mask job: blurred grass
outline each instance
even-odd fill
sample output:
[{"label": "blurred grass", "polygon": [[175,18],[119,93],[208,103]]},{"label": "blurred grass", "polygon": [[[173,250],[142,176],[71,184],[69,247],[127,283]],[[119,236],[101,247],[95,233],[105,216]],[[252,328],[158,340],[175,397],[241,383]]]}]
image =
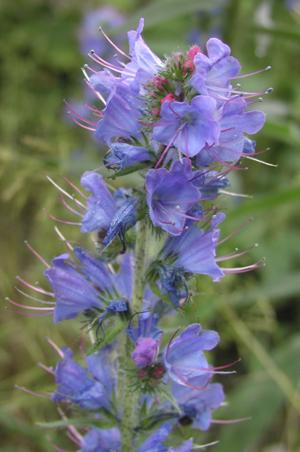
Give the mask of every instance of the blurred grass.
[{"label": "blurred grass", "polygon": [[[255,220],[245,226],[239,235],[223,245],[222,252],[232,251],[236,246],[244,249],[259,241],[260,246],[251,251],[248,260],[241,259],[240,264],[266,256],[267,266],[254,273],[228,278],[218,285],[214,285],[204,278],[194,281],[195,294],[184,315],[179,316],[179,323],[184,324],[192,319],[219,330],[223,344],[214,359],[218,365],[241,358],[237,375],[224,378],[229,405],[220,414],[220,418],[252,417],[251,421],[216,428],[210,435],[221,440],[217,450],[225,452],[244,452],[270,451],[274,445],[282,452],[300,450],[299,414],[291,404],[291,399],[281,388],[267,363],[262,363],[243,331],[255,337],[263,351],[296,390],[299,383],[300,260],[299,215],[300,183],[299,171],[300,123],[300,59],[299,11],[286,9],[284,1],[233,0],[229,1],[160,0],[156,1],[121,0],[108,2],[120,9],[129,19],[123,29],[133,25],[142,13],[146,18],[145,38],[159,54],[187,48],[191,31],[203,43],[209,34],[217,33],[231,44],[234,53],[242,62],[244,72],[272,65],[272,70],[242,83],[248,90],[273,86],[274,92],[259,106],[268,113],[268,123],[258,138],[258,150],[271,149],[260,157],[278,165],[277,169],[247,161],[248,170],[232,176],[232,190],[255,195],[251,200],[221,199],[228,216],[223,228],[224,236],[251,216]],[[82,89],[80,67],[84,61],[79,52],[77,37],[78,27],[83,14],[83,4],[78,0],[21,0],[14,2],[3,0],[0,5],[0,97],[1,101],[0,118],[0,213],[1,252],[0,289],[4,296],[14,296],[14,278],[17,273],[33,281],[42,279],[42,269],[22,244],[26,238],[48,259],[64,249],[53,230],[53,224],[48,218],[49,213],[62,216],[56,192],[45,179],[47,174],[60,182],[65,174],[77,182],[82,171],[99,166],[101,151],[85,132],[67,123],[63,116],[63,99],[81,99]],[[17,316],[3,301],[0,332],[1,400],[0,417],[1,451],[51,451],[56,444],[71,448],[62,431],[43,430],[34,423],[55,421],[59,416],[49,400],[35,398],[14,389],[14,384],[23,385],[37,391],[51,391],[51,380],[37,365],[38,361],[53,364],[56,358],[44,338],[50,336],[59,343],[79,348],[82,341],[80,327],[76,322],[54,328],[49,319],[29,319]],[[78,240],[78,231],[64,226],[64,233],[73,240]],[[84,7],[99,7],[102,2],[86,1]],[[199,443],[206,440],[205,435],[198,435]]]}]

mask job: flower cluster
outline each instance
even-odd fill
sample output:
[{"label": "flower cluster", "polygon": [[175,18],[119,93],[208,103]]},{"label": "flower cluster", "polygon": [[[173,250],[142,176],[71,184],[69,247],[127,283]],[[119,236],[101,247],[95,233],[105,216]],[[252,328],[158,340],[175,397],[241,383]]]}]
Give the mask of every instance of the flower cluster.
[{"label": "flower cluster", "polygon": [[[171,334],[163,330],[167,315],[176,329],[176,313],[191,298],[190,279],[195,275],[205,275],[217,283],[227,274],[246,272],[258,268],[260,262],[243,267],[222,267],[222,262],[241,256],[242,252],[224,256],[218,256],[217,248],[220,243],[220,225],[225,218],[215,202],[220,194],[228,194],[229,173],[240,168],[240,160],[255,155],[255,142],[251,137],[261,129],[265,120],[264,114],[251,106],[263,93],[242,92],[234,81],[243,77],[239,61],[231,55],[230,48],[217,38],[209,39],[204,49],[194,45],[186,53],[175,53],[163,60],[153,53],[141,36],[144,23],[141,18],[137,30],[129,31],[129,55],[110,41],[120,57],[108,62],[94,50],[88,52],[94,66],[85,65],[86,81],[102,105],[100,109],[92,108],[90,119],[75,116],[74,120],[93,133],[95,138],[109,147],[103,162],[112,178],[135,172],[139,175],[133,188],[114,188],[96,171],[88,171],[80,178],[83,190],[68,182],[77,195],[72,195],[52,181],[61,192],[64,205],[78,220],[64,222],[78,225],[83,234],[92,233],[97,245],[94,252],[72,245],[58,232],[68,248],[68,252],[60,255],[50,264],[40,257],[46,266],[45,275],[52,288],[46,290],[19,278],[20,285],[43,295],[44,308],[32,307],[43,314],[52,315],[55,323],[81,316],[93,342],[84,366],[75,362],[71,350],[55,347],[61,357],[59,363],[50,370],[57,384],[51,400],[60,405],[72,405],[89,414],[90,429],[68,426],[69,436],[82,451],[190,451],[194,445],[192,437],[173,447],[168,446],[170,433],[180,426],[191,425],[193,429],[206,431],[213,421],[214,411],[224,403],[223,385],[213,382],[214,375],[228,373],[226,365],[213,367],[207,354],[219,344],[219,336],[215,331],[205,330],[198,322],[188,325]],[[155,237],[161,245],[155,257],[149,248]],[[32,308],[12,301],[17,307]]]}]

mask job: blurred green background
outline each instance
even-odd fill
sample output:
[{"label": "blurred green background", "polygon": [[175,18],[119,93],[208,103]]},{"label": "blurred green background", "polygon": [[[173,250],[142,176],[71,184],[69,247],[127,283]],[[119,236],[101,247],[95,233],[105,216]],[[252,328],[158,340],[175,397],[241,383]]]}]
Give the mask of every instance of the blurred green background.
[{"label": "blurred green background", "polygon": [[[231,178],[232,190],[253,195],[250,199],[221,197],[219,203],[228,215],[222,231],[224,236],[251,217],[254,221],[247,224],[239,235],[223,245],[221,252],[244,249],[258,242],[259,246],[250,251],[249,256],[235,263],[244,264],[266,257],[266,266],[257,272],[228,278],[216,286],[204,278],[194,281],[195,296],[179,319],[181,325],[192,319],[219,330],[222,338],[221,346],[215,356],[216,365],[221,365],[241,357],[242,361],[235,366],[238,374],[221,378],[227,393],[228,405],[218,414],[219,418],[252,417],[249,421],[238,424],[214,427],[208,436],[199,434],[198,443],[217,439],[221,442],[214,450],[225,452],[273,452],[300,451],[300,274],[299,202],[300,198],[299,154],[300,138],[300,2],[279,0],[268,1],[244,0],[158,0],[152,1],[112,0],[108,3],[124,15],[124,30],[135,25],[140,15],[146,19],[145,37],[153,49],[160,55],[176,50],[186,50],[193,40],[203,45],[208,36],[218,35],[231,45],[234,53],[241,61],[245,72],[272,65],[273,70],[243,81],[242,87],[248,90],[265,89],[271,85],[275,91],[259,105],[268,115],[267,125],[257,138],[257,150],[271,149],[261,155],[262,159],[279,165],[276,169],[245,160],[248,171],[236,172]],[[19,300],[14,290],[15,275],[19,274],[32,281],[42,280],[42,266],[27,250],[23,240],[28,240],[47,259],[62,251],[63,245],[54,232],[49,215],[66,216],[58,201],[58,193],[46,180],[47,174],[64,186],[63,176],[67,175],[77,183],[83,170],[96,168],[101,162],[102,151],[86,132],[65,120],[63,100],[81,101],[84,97],[80,68],[86,60],[79,51],[79,28],[87,10],[104,6],[109,2],[70,0],[2,0],[0,7],[0,166],[1,182],[0,215],[1,253],[0,289],[3,294],[0,335],[1,398],[0,415],[0,451],[53,451],[56,444],[69,450],[75,450],[63,432],[39,427],[36,422],[54,421],[59,416],[49,400],[36,398],[13,389],[16,384],[38,391],[51,391],[52,381],[38,366],[39,361],[52,366],[56,359],[45,338],[50,335],[58,344],[78,348],[82,341],[79,323],[73,322],[55,328],[49,318],[26,318],[18,315],[4,300],[6,295]],[[65,235],[75,241],[78,237],[78,230],[72,226],[61,226]]]}]

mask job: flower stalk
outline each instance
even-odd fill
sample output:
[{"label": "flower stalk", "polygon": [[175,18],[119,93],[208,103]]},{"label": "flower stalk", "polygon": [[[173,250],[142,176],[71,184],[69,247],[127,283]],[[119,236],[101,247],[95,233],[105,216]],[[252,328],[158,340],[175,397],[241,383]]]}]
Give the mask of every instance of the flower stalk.
[{"label": "flower stalk", "polygon": [[[139,410],[139,406],[140,390],[132,388],[132,377],[128,371],[128,364],[131,360],[132,344],[128,336],[123,335],[120,347],[121,370],[124,376],[119,380],[123,382],[121,392],[123,395],[123,412],[121,424],[122,444],[122,451],[127,451],[134,450],[135,428],[137,427]],[[147,226],[146,221],[139,221],[136,227],[135,258],[135,272],[133,293],[132,308],[133,317],[131,322],[136,322],[135,315],[142,311],[144,287],[144,273],[147,244]]]}]

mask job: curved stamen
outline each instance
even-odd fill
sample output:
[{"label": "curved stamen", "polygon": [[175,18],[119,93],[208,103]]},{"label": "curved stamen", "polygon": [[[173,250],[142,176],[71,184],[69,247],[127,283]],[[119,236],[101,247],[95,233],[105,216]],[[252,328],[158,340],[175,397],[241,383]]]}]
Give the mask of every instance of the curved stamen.
[{"label": "curved stamen", "polygon": [[33,290],[34,291],[41,293],[41,294],[49,296],[54,298],[54,294],[43,289],[38,286],[35,286],[29,283],[19,276],[16,276],[16,279],[22,284],[26,287],[27,287]]},{"label": "curved stamen", "polygon": [[45,311],[49,312],[49,315],[54,309],[54,307],[37,307],[28,305],[24,305],[16,302],[8,297],[7,297],[4,299],[13,305],[26,310],[37,311],[41,311],[39,312]]},{"label": "curved stamen", "polygon": [[119,53],[129,59],[130,59],[129,55],[128,55],[112,41],[107,34],[106,34],[101,26],[99,26],[99,29],[105,38],[115,49]]},{"label": "curved stamen", "polygon": [[27,247],[32,253],[33,255],[37,257],[39,261],[43,263],[44,266],[46,266],[46,268],[50,268],[50,266],[46,260],[31,246],[27,240],[24,241],[24,242]]},{"label": "curved stamen", "polygon": [[15,289],[24,296],[28,298],[41,304],[43,304],[52,305],[56,303],[52,301],[49,301],[41,300],[36,297],[30,295],[23,291],[19,288],[16,286],[15,285]]}]

